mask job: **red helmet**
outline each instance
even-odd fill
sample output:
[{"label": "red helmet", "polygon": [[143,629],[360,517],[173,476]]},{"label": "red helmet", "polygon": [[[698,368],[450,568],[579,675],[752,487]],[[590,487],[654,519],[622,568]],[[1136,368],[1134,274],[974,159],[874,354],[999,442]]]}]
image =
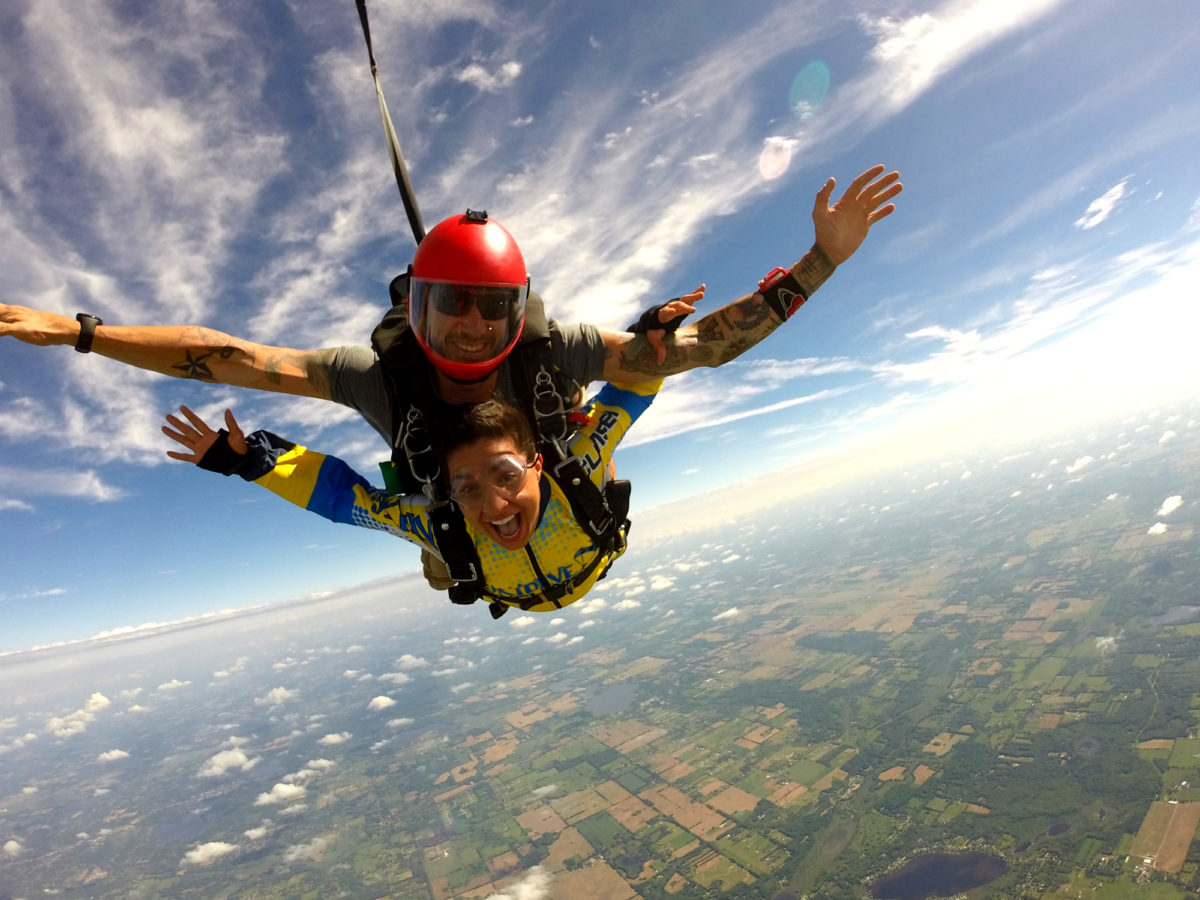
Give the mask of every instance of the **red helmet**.
[{"label": "red helmet", "polygon": [[410,325],[422,350],[436,368],[449,377],[463,382],[483,379],[498,367],[519,339],[523,327],[529,280],[522,254],[510,233],[497,222],[489,220],[486,213],[467,210],[466,214],[445,219],[429,231],[419,245],[412,264],[408,308]]}]

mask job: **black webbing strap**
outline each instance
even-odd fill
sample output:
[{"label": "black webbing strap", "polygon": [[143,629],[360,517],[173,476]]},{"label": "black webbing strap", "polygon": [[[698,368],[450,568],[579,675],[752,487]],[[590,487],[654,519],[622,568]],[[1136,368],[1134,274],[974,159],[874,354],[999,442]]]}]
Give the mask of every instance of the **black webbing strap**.
[{"label": "black webbing strap", "polygon": [[[560,609],[564,604],[560,602],[562,598],[572,594],[579,585],[585,582],[602,563],[611,564],[616,553],[600,548],[590,563],[570,580],[548,586],[543,591],[520,598],[503,598],[484,590],[483,596],[492,598],[493,602],[517,607],[523,610],[528,610],[535,606],[548,602]],[[494,612],[492,618],[500,618]],[[546,579],[542,578],[543,585]]]},{"label": "black webbing strap", "polygon": [[389,153],[410,226],[416,243],[420,244],[426,234],[420,212],[392,120],[387,108],[378,73],[378,68],[373,51],[365,0],[356,0],[357,7],[367,49]]}]

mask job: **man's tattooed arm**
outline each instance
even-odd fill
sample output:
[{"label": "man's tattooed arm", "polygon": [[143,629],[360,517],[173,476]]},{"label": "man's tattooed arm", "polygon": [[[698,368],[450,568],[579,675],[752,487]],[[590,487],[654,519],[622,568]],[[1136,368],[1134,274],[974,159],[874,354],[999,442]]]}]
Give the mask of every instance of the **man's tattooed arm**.
[{"label": "man's tattooed arm", "polygon": [[269,346],[237,338],[203,326],[103,326],[98,327],[92,351],[124,363],[170,376],[325,399],[330,399],[329,370],[335,350],[329,349],[306,351]]},{"label": "man's tattooed arm", "polygon": [[[663,341],[667,350],[665,361],[659,363],[654,350],[642,334],[604,333],[607,355],[604,370],[605,380],[629,382],[674,374],[698,367],[716,367],[736,358],[775,331],[784,322],[772,310],[760,292],[741,298],[683,327]],[[806,297],[811,296],[829,277],[836,267],[816,245],[791,267],[791,274],[800,285]]]}]

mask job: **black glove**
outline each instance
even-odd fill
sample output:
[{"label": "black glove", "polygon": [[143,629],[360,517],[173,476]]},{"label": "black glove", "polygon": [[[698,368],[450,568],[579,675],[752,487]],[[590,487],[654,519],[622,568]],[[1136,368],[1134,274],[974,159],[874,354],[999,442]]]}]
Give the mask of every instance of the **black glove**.
[{"label": "black glove", "polygon": [[[686,313],[677,316],[665,323],[660,322],[658,316],[659,312],[667,303],[652,306],[647,310],[636,320],[626,328],[627,332],[644,334],[650,330],[663,329],[668,335],[674,333],[687,317]],[[681,298],[672,298],[669,303]]]}]

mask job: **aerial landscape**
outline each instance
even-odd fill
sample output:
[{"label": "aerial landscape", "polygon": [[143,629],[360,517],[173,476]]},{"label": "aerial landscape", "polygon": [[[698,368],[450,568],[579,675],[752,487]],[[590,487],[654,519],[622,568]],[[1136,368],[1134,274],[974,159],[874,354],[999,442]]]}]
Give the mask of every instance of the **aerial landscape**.
[{"label": "aerial landscape", "polygon": [[645,541],[596,593],[558,613],[490,620],[481,608],[453,609],[416,582],[371,585],[343,596],[270,610],[130,642],[1,657],[0,896],[129,897],[661,898],[928,897],[971,891],[982,897],[1192,897],[1200,887],[1196,830],[1200,817],[1200,605],[1197,601],[1200,407],[1135,411],[1044,444],[988,448],[822,488],[746,518]]},{"label": "aerial landscape", "polygon": [[[1200,897],[1200,281],[1200,23],[1195,0],[886,0],[601,4],[493,0],[225,3],[214,0],[17,0],[0,10],[0,472],[0,900],[930,900],[1195,900]],[[456,427],[452,407],[530,386],[538,422],[581,423],[566,412],[608,380],[641,412],[627,435],[602,414],[588,439],[597,452],[621,434],[615,477],[632,485],[628,549],[593,586],[621,531],[597,526],[595,491],[546,493],[560,447],[481,437],[420,468]],[[454,603],[427,583],[413,531],[434,534],[433,518],[381,519],[407,491],[474,526],[476,557],[523,573],[510,597],[553,581],[554,612]],[[201,436],[162,430],[184,405],[203,421],[277,436],[278,494],[214,472],[247,471],[232,434],[225,463],[199,472]],[[419,259],[445,224],[508,233],[501,275],[473,270],[497,248],[485,239],[428,269]],[[412,469],[388,493],[370,492],[338,466],[340,494],[304,486],[327,452],[374,484]],[[661,303],[700,298],[661,356],[631,322],[663,324]],[[563,564],[541,570],[533,533],[557,520]],[[458,597],[489,585],[456,575]],[[301,444],[313,467],[292,480]],[[440,440],[418,445],[422,419]]]}]

